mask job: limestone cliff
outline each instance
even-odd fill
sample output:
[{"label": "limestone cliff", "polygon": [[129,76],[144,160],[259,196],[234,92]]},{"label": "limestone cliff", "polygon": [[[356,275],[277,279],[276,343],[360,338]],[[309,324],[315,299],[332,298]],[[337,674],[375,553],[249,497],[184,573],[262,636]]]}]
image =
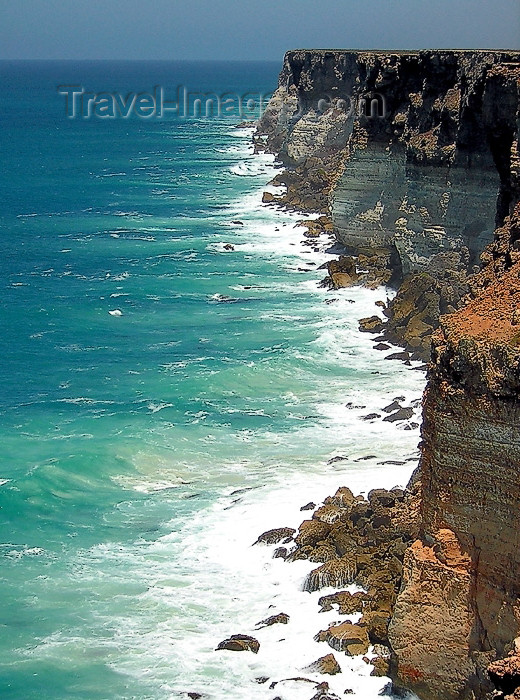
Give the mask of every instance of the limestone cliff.
[{"label": "limestone cliff", "polygon": [[478,264],[478,256],[492,239],[495,227],[502,224],[514,195],[511,183],[511,151],[517,152],[518,85],[514,74],[520,65],[520,52],[491,51],[435,51],[403,52],[299,50],[286,53],[278,87],[257,129],[256,144],[277,154],[290,168],[277,180],[289,187],[285,202],[301,209],[330,209],[338,240],[354,249],[396,248],[404,274],[423,268],[435,254],[447,251],[465,251],[468,265]]},{"label": "limestone cliff", "polygon": [[286,194],[274,199],[287,206],[330,214],[337,240],[356,254],[375,254],[391,268],[386,274],[375,273],[381,281],[408,281],[388,311],[388,339],[404,345],[417,356],[427,360],[430,350],[430,337],[442,314],[454,311],[468,292],[466,277],[477,269],[480,252],[492,241],[494,228],[501,225],[518,197],[518,138],[520,53],[499,51],[432,51],[404,52],[348,51],[291,51],[286,54],[278,88],[257,128],[256,147],[274,152],[287,167],[273,182],[287,186]]},{"label": "limestone cliff", "polygon": [[491,687],[485,671],[489,661],[505,653],[520,630],[520,402],[520,254],[516,244],[520,237],[520,205],[498,234],[496,242],[484,255],[485,268],[473,281],[475,298],[460,311],[442,318],[440,330],[435,334],[430,375],[424,400],[421,472],[421,535],[405,554],[402,588],[396,603],[389,635],[394,653],[396,678],[426,699],[484,698]]},{"label": "limestone cliff", "polygon": [[[433,336],[431,365],[424,403],[420,471],[413,484],[420,506],[416,532],[408,531],[414,541],[404,552],[401,584],[387,634],[392,650],[390,671],[397,684],[414,690],[422,700],[479,700],[492,697],[491,678],[504,696],[520,697],[520,691],[512,682],[511,666],[520,685],[520,643],[517,639],[514,655],[487,668],[491,661],[509,652],[520,631],[520,209],[519,115],[520,53],[487,51],[356,52],[338,51],[292,51],[286,55],[278,89],[257,130],[256,144],[277,153],[288,168],[275,179],[288,187],[280,203],[302,209],[316,209],[330,214],[338,240],[358,253],[384,249],[406,278],[391,310],[389,328],[396,338],[416,342],[426,353],[429,330],[441,324]],[[345,528],[338,526],[335,536],[340,539]],[[374,114],[366,107],[373,100]],[[382,117],[375,113],[383,105]]]}]

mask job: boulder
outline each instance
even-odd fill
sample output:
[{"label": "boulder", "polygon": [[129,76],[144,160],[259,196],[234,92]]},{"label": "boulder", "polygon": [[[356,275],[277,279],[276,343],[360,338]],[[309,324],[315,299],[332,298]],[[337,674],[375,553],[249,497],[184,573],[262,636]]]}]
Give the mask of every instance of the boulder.
[{"label": "boulder", "polygon": [[389,672],[389,659],[384,658],[380,656],[377,656],[372,659],[370,663],[373,665],[373,669],[370,675],[372,676],[381,677],[388,676]]},{"label": "boulder", "polygon": [[380,506],[386,508],[390,508],[394,506],[398,494],[390,490],[382,489],[372,489],[368,495],[368,499],[373,509],[375,509]]},{"label": "boulder", "polygon": [[410,407],[405,407],[407,408],[402,408],[395,412],[383,418],[383,421],[388,422],[393,422],[407,420],[411,418],[414,414],[414,410]]},{"label": "boulder", "polygon": [[321,632],[315,637],[316,641],[325,641],[334,649],[339,652],[344,651],[351,655],[367,654],[370,644],[367,629],[358,625],[345,622],[338,625],[333,625],[326,630]]},{"label": "boulder", "polygon": [[319,543],[316,547],[312,548],[311,553],[307,556],[308,560],[314,563],[325,563],[334,560],[338,560],[338,554],[335,547],[331,544],[327,542],[322,542],[324,543]]},{"label": "boulder", "polygon": [[388,628],[391,617],[389,611],[366,611],[358,624],[366,627],[370,641],[374,644],[388,644]]},{"label": "boulder", "polygon": [[376,655],[369,663],[373,665],[373,669],[370,675],[372,676],[381,677],[389,675],[389,669],[391,654],[390,648],[385,645],[379,644],[374,644],[374,648],[373,650]]},{"label": "boulder", "polygon": [[295,538],[295,541],[298,546],[303,546],[307,545],[314,546],[319,542],[326,538],[330,531],[330,525],[314,519],[310,520],[306,520],[301,523],[298,534]]},{"label": "boulder", "polygon": [[316,694],[310,700],[339,700],[338,696],[330,692],[329,684],[325,682],[319,684],[316,688]]},{"label": "boulder", "polygon": [[304,590],[311,592],[318,590],[325,587],[332,587],[339,588],[351,584],[354,580],[357,570],[357,563],[354,557],[345,556],[341,558],[329,561],[310,572],[305,581],[304,586]]},{"label": "boulder", "polygon": [[344,486],[337,489],[336,493],[331,497],[327,497],[324,502],[325,505],[335,505],[343,508],[347,508],[353,504],[355,500],[354,496],[352,492],[349,488]]},{"label": "boulder", "polygon": [[286,624],[289,622],[290,616],[285,613],[278,613],[267,618],[261,621],[256,624],[256,629],[261,629],[265,627],[271,626],[275,624]]},{"label": "boulder", "polygon": [[332,524],[339,520],[344,513],[344,509],[336,505],[327,504],[322,506],[314,512],[313,519],[329,524]]},{"label": "boulder", "polygon": [[306,671],[323,674],[334,675],[341,673],[341,668],[333,654],[329,653],[312,663],[304,669]]},{"label": "boulder", "polygon": [[352,556],[357,553],[358,549],[355,537],[353,532],[350,528],[350,523],[346,523],[342,521],[334,525],[331,531],[329,538],[336,550],[338,556],[342,557],[347,555]]},{"label": "boulder", "polygon": [[514,693],[520,689],[520,655],[514,651],[505,658],[492,662],[488,667],[488,673],[493,684],[502,695],[497,696],[500,698],[509,696],[516,697]]},{"label": "boulder", "polygon": [[359,322],[359,330],[364,332],[377,333],[381,332],[384,327],[384,323],[380,317],[374,314],[373,316],[360,319]]},{"label": "boulder", "polygon": [[296,531],[294,528],[284,527],[269,530],[261,534],[258,538],[254,545],[261,543],[266,544],[276,544],[282,541],[286,541],[291,539]]},{"label": "boulder", "polygon": [[247,635],[236,634],[219,643],[216,649],[217,650],[246,651],[251,651],[256,654],[259,650],[261,644],[255,638]]},{"label": "boulder", "polygon": [[321,608],[320,612],[327,612],[333,609],[334,604],[338,606],[338,613],[342,615],[350,615],[355,613],[362,612],[366,602],[367,596],[364,592],[357,592],[352,594],[348,591],[339,591],[339,592],[320,597],[318,604]]}]

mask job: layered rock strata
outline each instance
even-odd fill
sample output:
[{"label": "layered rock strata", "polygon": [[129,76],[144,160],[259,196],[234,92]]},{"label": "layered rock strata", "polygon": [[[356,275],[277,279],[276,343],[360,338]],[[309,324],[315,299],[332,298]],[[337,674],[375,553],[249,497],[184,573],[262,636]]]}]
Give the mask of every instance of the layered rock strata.
[{"label": "layered rock strata", "polygon": [[504,654],[520,630],[520,406],[520,253],[516,244],[520,237],[520,205],[498,234],[496,242],[483,256],[486,266],[473,281],[473,298],[462,310],[441,318],[441,329],[434,335],[432,361],[424,402],[422,435],[420,536],[405,553],[402,584],[388,634],[394,654],[394,673],[399,682],[414,689],[424,700],[486,697],[492,689],[485,669],[491,660]]},{"label": "layered rock strata", "polygon": [[[429,338],[441,315],[454,309],[464,293],[464,276],[475,271],[479,256],[518,198],[518,136],[520,53],[500,51],[429,51],[407,52],[299,50],[286,53],[277,89],[254,135],[257,148],[274,152],[287,168],[272,181],[287,188],[284,195],[270,195],[270,200],[296,209],[329,213],[337,240],[354,253],[373,256],[375,250],[385,251],[390,272],[374,275],[383,283],[396,282],[410,275],[425,274],[423,279],[412,278],[403,302],[429,309],[419,320],[427,326],[414,327],[416,313],[405,316],[391,304],[389,311],[391,336],[425,359],[429,351]],[[458,275],[453,289],[449,282],[453,269]],[[413,295],[418,281],[423,296]]]},{"label": "layered rock strata", "polygon": [[284,202],[299,208],[330,209],[338,240],[355,249],[395,246],[404,272],[422,269],[437,252],[466,249],[473,264],[507,214],[513,194],[511,183],[511,151],[518,153],[517,136],[518,94],[516,74],[520,64],[520,52],[491,51],[421,51],[417,52],[323,51],[287,51],[276,92],[257,127],[256,146],[274,152],[290,168],[275,179],[289,188]]},{"label": "layered rock strata", "polygon": [[[424,403],[422,458],[407,501],[406,528],[399,530],[390,513],[379,514],[369,506],[343,502],[340,492],[300,528],[288,559],[304,556],[320,564],[307,581],[308,588],[357,581],[371,590],[380,575],[389,600],[354,599],[343,591],[322,603],[367,613],[392,613],[387,630],[380,619],[366,634],[375,642],[376,627],[391,650],[389,672],[397,684],[416,692],[422,700],[472,700],[520,696],[519,652],[513,641],[520,633],[520,402],[520,206],[519,115],[520,55],[513,52],[379,52],[293,51],[286,55],[278,89],[258,128],[257,147],[276,151],[289,168],[276,178],[288,191],[276,201],[287,206],[329,212],[337,238],[355,254],[386,250],[390,264],[405,280],[388,314],[388,334],[426,356],[434,327],[432,361]],[[359,651],[367,642],[361,630],[328,628],[320,637],[334,648]],[[332,286],[340,273],[356,282],[361,271],[346,257],[328,270]],[[363,97],[383,105],[384,116],[368,115]],[[346,96],[362,108],[348,111],[340,100]],[[379,671],[386,672],[388,660],[383,653]],[[393,533],[389,538],[379,538],[380,527]],[[359,508],[369,509],[355,522]],[[358,547],[367,549],[366,561]]]}]

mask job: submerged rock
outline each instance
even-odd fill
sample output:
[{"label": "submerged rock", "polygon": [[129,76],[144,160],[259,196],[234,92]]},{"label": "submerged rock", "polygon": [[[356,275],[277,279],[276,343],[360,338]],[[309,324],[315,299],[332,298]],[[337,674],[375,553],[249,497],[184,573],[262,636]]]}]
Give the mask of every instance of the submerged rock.
[{"label": "submerged rock", "polygon": [[259,650],[261,644],[255,638],[248,635],[236,634],[219,643],[216,649],[217,650],[246,651],[251,651],[256,654]]},{"label": "submerged rock", "polygon": [[275,624],[286,624],[290,621],[290,616],[285,613],[278,613],[267,618],[261,621],[256,624],[256,629],[261,629],[265,627],[271,626]]},{"label": "submerged rock", "polygon": [[316,504],[314,502],[310,502],[300,508],[300,511],[304,511],[313,510],[316,508]]},{"label": "submerged rock", "polygon": [[394,400],[393,402],[382,409],[382,411],[388,414],[398,410],[402,409],[402,407],[398,401]]},{"label": "submerged rock", "polygon": [[383,421],[387,422],[391,422],[402,421],[410,419],[414,414],[414,410],[410,407],[400,409],[394,413],[383,418]]},{"label": "submerged rock", "polygon": [[330,692],[330,688],[328,683],[324,682],[317,685],[316,691],[317,691],[315,695],[310,700],[339,700],[339,697],[335,694]]},{"label": "submerged rock", "polygon": [[361,420],[368,421],[374,420],[380,418],[381,416],[380,414],[376,413],[369,413],[364,416],[360,416]]},{"label": "submerged rock", "polygon": [[411,361],[410,360],[410,355],[407,351],[403,351],[401,352],[396,352],[386,356],[385,359],[388,360],[397,360],[407,362]]},{"label": "submerged rock", "polygon": [[269,530],[261,534],[256,541],[254,545],[261,543],[266,544],[276,544],[283,541],[291,540],[296,530],[293,528],[286,527],[282,527]]}]

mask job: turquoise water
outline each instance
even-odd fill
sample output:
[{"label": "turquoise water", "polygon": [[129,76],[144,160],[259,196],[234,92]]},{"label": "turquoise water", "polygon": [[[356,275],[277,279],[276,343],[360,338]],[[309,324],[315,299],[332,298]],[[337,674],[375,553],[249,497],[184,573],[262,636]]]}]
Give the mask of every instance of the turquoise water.
[{"label": "turquoise water", "polygon": [[[373,484],[404,483],[416,460],[417,430],[359,419],[401,394],[411,401],[421,394],[423,374],[385,359],[357,329],[357,318],[372,314],[386,291],[348,290],[332,295],[318,288],[316,267],[328,257],[324,251],[302,246],[298,217],[262,206],[261,193],[274,171],[271,157],[252,154],[251,130],[233,128],[238,119],[67,119],[57,84],[81,84],[90,90],[145,91],[156,85],[219,91],[268,91],[275,88],[278,64],[126,63],[0,63],[2,195],[1,200],[0,466],[1,572],[0,698],[177,698],[193,690],[214,698],[271,698],[272,691],[253,682],[256,676],[290,675],[308,655],[310,661],[327,652],[312,642],[310,595],[297,592],[306,564],[289,566],[250,545],[262,530],[301,521],[300,505],[321,499],[343,482],[362,490]],[[230,633],[249,632],[280,594],[280,603],[307,611],[285,635],[289,641],[282,654],[267,630],[259,657],[214,653],[215,644]],[[365,663],[352,664],[350,686],[360,688],[358,697],[377,696],[379,679],[366,679]],[[309,689],[287,689],[282,697],[307,697]],[[380,465],[397,457],[403,466]],[[338,453],[349,459],[327,464]]]}]

